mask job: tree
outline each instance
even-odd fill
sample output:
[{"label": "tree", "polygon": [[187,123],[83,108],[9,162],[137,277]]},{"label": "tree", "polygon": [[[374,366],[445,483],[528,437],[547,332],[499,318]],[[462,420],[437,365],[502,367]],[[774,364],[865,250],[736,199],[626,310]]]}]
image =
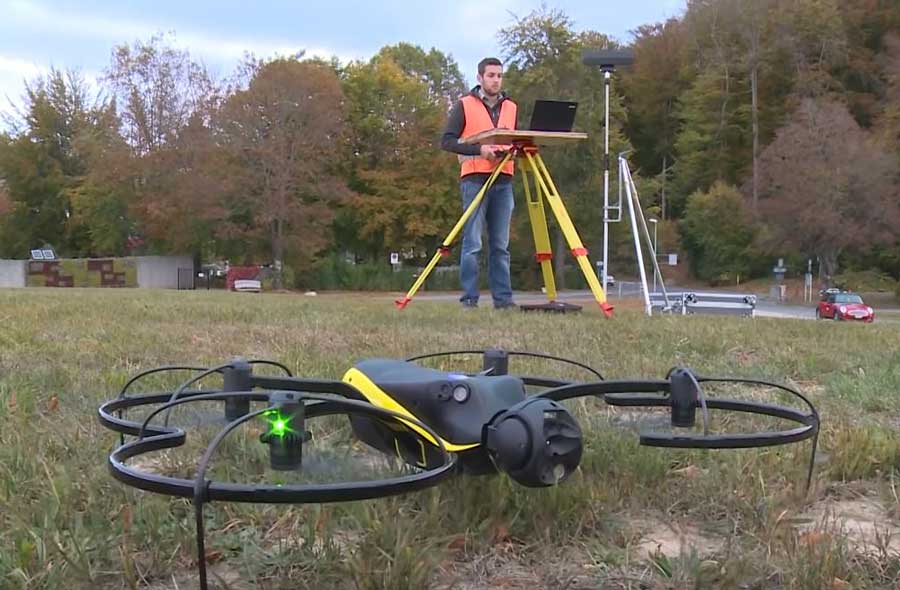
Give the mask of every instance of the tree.
[{"label": "tree", "polygon": [[884,42],[885,50],[882,57],[884,77],[886,81],[886,88],[882,111],[879,114],[876,127],[879,136],[900,158],[900,33],[886,36]]},{"label": "tree", "polygon": [[676,111],[681,127],[675,141],[675,165],[673,182],[676,194],[673,204],[674,214],[679,215],[685,203],[685,197],[696,191],[706,192],[717,179],[736,185],[752,160],[751,143],[750,105],[746,104],[746,98],[750,96],[749,78],[745,74],[746,61],[742,59],[744,52],[741,35],[737,27],[738,8],[733,0],[694,0],[689,3],[685,19],[685,24],[694,44],[689,60],[693,81],[680,97]]},{"label": "tree", "polygon": [[227,213],[217,226],[217,236],[243,240],[243,254],[249,258],[263,258],[274,263],[276,270],[286,263],[296,270],[307,268],[330,243],[330,227],[335,203],[349,192],[337,173],[339,145],[345,119],[345,102],[338,77],[330,66],[316,60],[277,59],[257,65],[248,87],[235,92],[228,98],[216,120],[218,139],[226,151],[230,190],[223,195],[223,205]]},{"label": "tree", "polygon": [[38,78],[26,85],[25,105],[22,110],[22,125],[17,135],[0,142],[0,175],[6,186],[8,213],[0,223],[0,255],[16,257],[26,255],[29,249],[51,243],[61,255],[81,255],[93,253],[90,236],[81,231],[72,198],[84,181],[89,166],[81,143],[99,128],[108,108],[104,103],[91,99],[84,79],[75,71],[64,72],[54,69],[47,76]]},{"label": "tree", "polygon": [[174,48],[164,36],[156,35],[148,41],[114,47],[112,54],[112,62],[105,76],[121,113],[125,137],[137,155],[145,155],[172,143],[194,114],[208,112],[218,96],[214,82],[204,68],[191,60],[188,52]]},{"label": "tree", "polygon": [[121,188],[132,187],[126,216],[121,226],[130,239],[146,243],[145,249],[157,252],[198,253],[213,239],[211,218],[217,210],[210,202],[213,196],[220,197],[220,181],[226,171],[200,170],[198,163],[208,160],[212,144],[211,120],[221,101],[221,91],[203,67],[192,60],[189,52],[172,47],[173,38],[157,35],[148,40],[114,47],[105,79],[120,116],[122,136],[131,153],[130,158],[122,160],[118,151],[113,157],[118,164],[118,177],[106,181]]},{"label": "tree", "polygon": [[680,98],[676,112],[680,122],[680,130],[675,142],[676,165],[675,170],[676,214],[679,200],[695,190],[706,191],[714,180],[719,179],[738,186],[745,180],[752,208],[756,207],[759,197],[760,151],[781,125],[790,108],[790,94],[796,90],[797,71],[827,71],[828,64],[811,55],[802,15],[808,11],[797,6],[805,1],[782,3],[771,0],[692,0],[683,23],[689,49],[684,66],[684,78],[690,81]]},{"label": "tree", "polygon": [[81,254],[93,256],[120,256],[128,253],[127,245],[133,223],[130,209],[134,200],[134,189],[132,181],[132,166],[130,150],[118,132],[120,122],[114,106],[110,104],[97,109],[93,125],[75,140],[74,145],[84,162],[84,173],[64,191],[71,208],[71,216],[69,222],[73,232],[83,236],[88,245]]},{"label": "tree", "polygon": [[409,76],[427,85],[429,97],[434,101],[449,109],[457,99],[467,91],[465,81],[455,60],[433,47],[426,53],[421,47],[406,43],[383,47],[373,59],[388,59],[401,68],[405,75]]},{"label": "tree", "polygon": [[763,185],[766,198],[760,201],[760,211],[769,231],[765,244],[770,250],[777,248],[819,256],[826,276],[834,276],[837,272],[838,257],[845,252],[893,242],[897,238],[900,218],[896,180],[898,168],[896,159],[876,143],[855,121],[846,106],[832,100],[806,99],[788,124],[778,134],[762,155]]},{"label": "tree", "polygon": [[[571,20],[561,11],[541,7],[518,20],[498,33],[506,62],[505,86],[520,106],[519,120],[528,122],[535,99],[552,97],[577,101],[579,105],[574,128],[588,132],[588,140],[544,150],[542,155],[565,202],[566,207],[584,244],[600,244],[602,217],[604,131],[604,82],[600,69],[582,64],[583,49],[618,48],[617,43],[594,31],[574,32]],[[631,149],[622,129],[626,117],[617,86],[610,96],[611,199],[618,189],[615,183],[616,154]],[[556,228],[551,212],[546,207],[554,237],[554,265],[557,285],[564,289],[565,263],[570,251],[563,234]],[[530,230],[521,229],[527,216],[520,215],[519,229],[510,239],[531,244],[513,248],[513,265],[528,265],[537,272],[532,256],[518,256],[514,253],[534,252]]]},{"label": "tree", "polygon": [[198,113],[191,118],[171,144],[143,156],[133,156],[122,161],[120,149],[106,156],[122,164],[115,176],[124,189],[124,183],[136,179],[137,193],[131,198],[129,210],[136,222],[127,232],[145,244],[144,249],[155,252],[200,254],[207,257],[217,256],[226,253],[228,244],[220,224],[226,217],[228,209],[225,203],[234,187],[235,167],[230,161],[216,130]]},{"label": "tree", "polygon": [[622,71],[621,75],[625,105],[627,109],[627,133],[635,148],[634,160],[637,166],[647,174],[660,175],[660,209],[663,220],[667,217],[666,180],[673,162],[675,137],[678,131],[678,120],[675,113],[678,98],[688,82],[684,66],[688,39],[681,21],[673,18],[663,23],[639,26],[635,33],[634,49],[635,61],[633,66]]},{"label": "tree", "polygon": [[759,159],[760,141],[759,118],[759,81],[760,71],[763,66],[763,46],[766,23],[769,10],[769,0],[757,0],[748,4],[744,1],[740,7],[740,16],[744,24],[744,39],[746,43],[746,66],[749,73],[751,96],[752,154],[752,172],[751,187],[752,207],[755,212],[758,205],[759,183]]},{"label": "tree", "polygon": [[798,98],[815,97],[840,91],[840,82],[834,76],[834,70],[847,63],[848,44],[840,7],[843,3],[838,0],[798,0],[785,3],[779,7],[779,41],[787,52],[795,69],[794,90]]},{"label": "tree", "polygon": [[441,151],[437,145],[444,125],[450,93],[460,93],[464,88],[460,78],[448,86],[446,72],[455,72],[450,79],[460,76],[456,65],[434,51],[427,54],[421,49],[407,45],[383,48],[370,62],[352,64],[347,68],[344,86],[349,105],[348,117],[351,131],[348,154],[350,185],[356,194],[342,211],[340,226],[343,244],[380,259],[388,250],[430,252],[449,231],[459,213],[457,159]]},{"label": "tree", "polygon": [[[13,204],[8,191],[5,181],[0,178],[0,217],[4,217],[12,212]],[[0,136],[0,147],[7,141],[4,137]],[[3,150],[2,146],[0,150]]]},{"label": "tree", "polygon": [[753,267],[754,252],[753,247],[756,230],[739,191],[734,187],[721,182],[715,182],[708,192],[696,192],[687,199],[684,218],[681,223],[681,232],[683,243],[689,254],[694,271],[699,278],[716,282],[738,280],[749,275]]}]

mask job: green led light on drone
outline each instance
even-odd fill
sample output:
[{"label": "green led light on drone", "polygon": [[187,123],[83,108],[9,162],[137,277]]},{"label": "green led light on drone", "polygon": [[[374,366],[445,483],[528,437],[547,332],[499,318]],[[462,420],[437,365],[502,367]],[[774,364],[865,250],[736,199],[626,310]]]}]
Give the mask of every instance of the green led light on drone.
[{"label": "green led light on drone", "polygon": [[272,422],[272,430],[274,434],[281,435],[285,433],[287,425],[285,419],[278,418]]},{"label": "green led light on drone", "polygon": [[283,437],[291,431],[289,427],[289,420],[276,411],[271,412],[273,418],[269,420],[270,430],[270,434],[279,437]]}]

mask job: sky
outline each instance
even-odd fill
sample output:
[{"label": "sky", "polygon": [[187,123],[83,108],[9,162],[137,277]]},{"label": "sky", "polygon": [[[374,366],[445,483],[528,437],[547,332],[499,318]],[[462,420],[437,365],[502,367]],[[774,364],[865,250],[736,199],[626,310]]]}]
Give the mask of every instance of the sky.
[{"label": "sky", "polygon": [[78,70],[89,83],[102,76],[115,46],[147,40],[156,33],[166,34],[173,45],[188,50],[193,58],[204,65],[217,77],[229,77],[247,51],[259,58],[293,54],[304,49],[306,54],[329,58],[336,55],[342,62],[369,58],[383,46],[405,41],[427,50],[433,47],[453,56],[470,85],[474,83],[475,67],[480,58],[491,54],[501,57],[496,31],[542,6],[563,11],[573,22],[575,30],[596,30],[626,43],[632,39],[630,32],[639,26],[681,16],[687,0],[453,0],[412,2],[408,0],[262,0],[255,5],[242,0],[0,0],[0,112],[9,113],[22,104],[23,82],[44,74],[51,68]]}]

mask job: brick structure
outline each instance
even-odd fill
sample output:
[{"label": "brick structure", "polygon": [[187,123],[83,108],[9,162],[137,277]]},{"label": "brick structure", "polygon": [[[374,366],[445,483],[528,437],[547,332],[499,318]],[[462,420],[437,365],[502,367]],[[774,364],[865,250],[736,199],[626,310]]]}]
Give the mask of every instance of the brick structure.
[{"label": "brick structure", "polygon": [[32,261],[28,263],[26,282],[29,287],[45,286],[50,287],[137,287],[137,273],[136,264],[133,259],[110,259],[69,259],[53,261]]}]

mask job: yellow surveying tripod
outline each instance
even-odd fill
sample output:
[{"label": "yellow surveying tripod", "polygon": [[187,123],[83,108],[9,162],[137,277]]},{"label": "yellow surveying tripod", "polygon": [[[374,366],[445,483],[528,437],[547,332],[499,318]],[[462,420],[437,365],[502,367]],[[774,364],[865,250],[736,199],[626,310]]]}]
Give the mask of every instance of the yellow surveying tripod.
[{"label": "yellow surveying tripod", "polygon": [[[511,149],[503,156],[479,192],[460,218],[404,298],[394,302],[399,309],[405,308],[443,256],[449,256],[451,248],[468,220],[479,207],[484,197],[510,159],[515,157],[523,162],[522,175],[529,216],[536,248],[536,260],[540,262],[548,304],[520,307],[553,311],[562,311],[581,308],[556,301],[557,293],[552,266],[552,252],[543,201],[548,203],[585,278],[597,302],[606,316],[611,317],[613,310],[589,262],[587,249],[583,245],[563,203],[560,195],[538,150],[538,145],[556,144],[588,138],[585,133],[492,129],[461,140],[461,143],[510,145]],[[529,175],[533,175],[533,191]]]}]

